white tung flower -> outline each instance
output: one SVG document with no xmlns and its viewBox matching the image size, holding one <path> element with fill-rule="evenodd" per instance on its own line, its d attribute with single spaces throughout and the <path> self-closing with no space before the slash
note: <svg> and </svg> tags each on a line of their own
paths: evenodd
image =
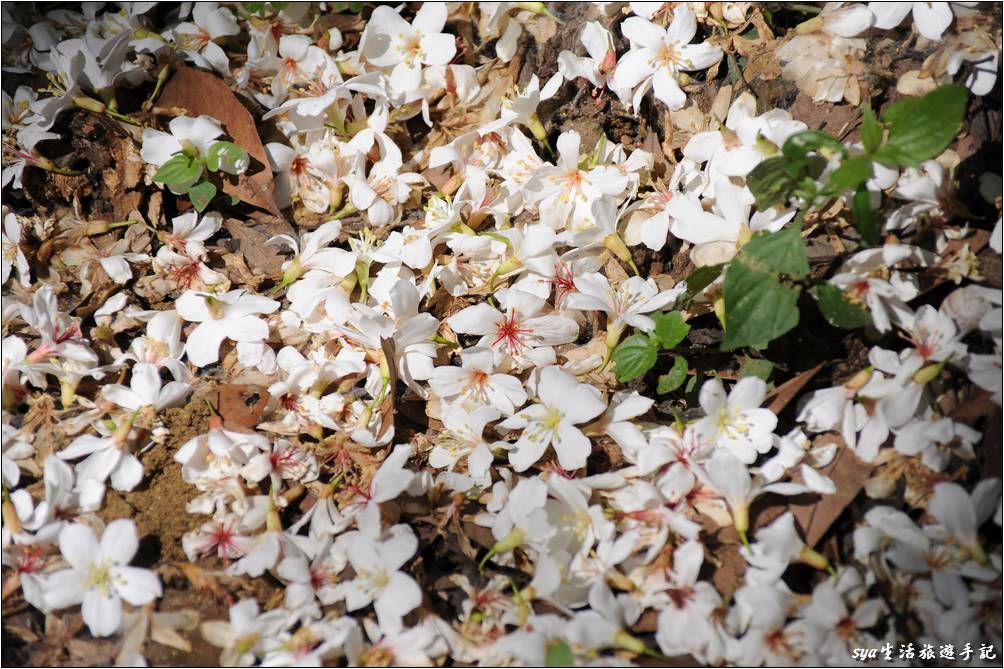
<svg viewBox="0 0 1004 669">
<path fill-rule="evenodd" d="M 491 349 L 483 347 L 474 347 L 460 352 L 461 366 L 440 366 L 435 368 L 430 379 L 430 385 L 433 391 L 445 400 L 451 401 L 459 397 L 474 405 L 486 405 L 498 408 L 504 415 L 511 416 L 515 410 L 526 402 L 527 396 L 522 384 L 517 377 L 503 373 L 494 373 L 493 355 Z"/>
<path fill-rule="evenodd" d="M 525 471 L 540 459 L 549 445 L 554 447 L 561 467 L 569 471 L 583 468 L 592 449 L 590 441 L 576 425 L 592 420 L 604 412 L 605 404 L 597 388 L 579 383 L 575 377 L 557 367 L 549 366 L 541 370 L 537 391 L 539 401 L 501 423 L 500 427 L 507 429 L 523 429 L 522 433 L 509 455 L 510 462 L 516 471 Z"/>
<path fill-rule="evenodd" d="M 187 383 L 172 381 L 163 386 L 157 366 L 150 363 L 142 362 L 136 364 L 133 368 L 129 387 L 118 384 L 104 386 L 101 392 L 104 397 L 127 410 L 136 411 L 148 406 L 152 407 L 158 412 L 170 407 L 176 406 L 182 401 L 189 391 Z"/>
<path fill-rule="evenodd" d="M 198 367 L 203 367 L 219 360 L 219 348 L 224 339 L 231 339 L 240 343 L 260 343 L 268 337 L 268 324 L 256 315 L 272 313 L 278 309 L 279 303 L 274 300 L 239 289 L 220 294 L 192 291 L 187 291 L 176 300 L 177 313 L 186 320 L 200 323 L 189 335 L 186 342 L 186 352 L 190 361 Z"/>
<path fill-rule="evenodd" d="M 480 484 L 489 485 L 491 480 L 489 471 L 494 458 L 489 445 L 484 439 L 483 434 L 486 425 L 500 417 L 500 412 L 493 406 L 481 406 L 470 412 L 458 402 L 446 407 L 443 414 L 444 429 L 436 439 L 435 445 L 429 454 L 429 465 L 438 469 L 447 468 L 452 470 L 460 459 L 466 457 L 468 470 L 472 478 Z"/>
<path fill-rule="evenodd" d="M 347 611 L 356 611 L 372 603 L 381 627 L 388 630 L 401 629 L 401 618 L 422 603 L 422 591 L 412 577 L 399 570 L 414 554 L 418 546 L 418 540 L 411 528 L 405 525 L 398 525 L 391 529 L 389 538 L 381 542 L 362 534 L 347 534 L 340 537 L 346 546 L 347 557 L 355 572 L 355 578 L 342 586 Z"/>
<path fill-rule="evenodd" d="M 697 429 L 706 435 L 705 439 L 730 452 L 746 464 L 752 464 L 759 454 L 767 452 L 773 445 L 773 431 L 777 424 L 777 416 L 768 409 L 760 409 L 767 392 L 765 381 L 755 377 L 745 377 L 738 382 L 727 396 L 721 380 L 717 378 L 710 379 L 702 385 L 699 397 L 700 404 L 706 415 L 697 423 Z"/>
<path fill-rule="evenodd" d="M 135 523 L 131 520 L 121 519 L 108 523 L 99 542 L 93 530 L 81 524 L 69 523 L 59 533 L 60 550 L 71 568 L 52 574 L 46 581 L 44 598 L 47 607 L 57 610 L 80 603 L 83 618 L 93 636 L 108 636 L 120 630 L 122 618 L 121 601 L 125 601 L 135 606 L 144 605 L 160 597 L 163 589 L 158 578 L 151 570 L 128 566 L 139 546 Z"/>
<path fill-rule="evenodd" d="M 678 79 L 680 72 L 702 70 L 720 61 L 724 55 L 721 48 L 708 43 L 690 44 L 697 31 L 696 15 L 685 4 L 674 9 L 674 18 L 669 27 L 665 28 L 640 17 L 630 17 L 622 23 L 622 31 L 632 47 L 620 60 L 614 73 L 613 80 L 620 90 L 635 90 L 631 103 L 635 108 L 639 107 L 642 98 L 650 88 L 654 89 L 654 96 L 673 110 L 681 109 L 686 101 L 686 93 L 681 89 Z"/>
<path fill-rule="evenodd" d="M 206 640 L 212 644 L 223 649 L 219 663 L 224 666 L 252 666 L 256 661 L 256 655 L 262 653 L 276 635 L 285 627 L 290 614 L 282 608 L 260 613 L 258 602 L 253 599 L 244 599 L 231 606 L 229 610 L 229 621 L 214 620 L 201 623 L 201 631 Z"/>
<path fill-rule="evenodd" d="M 580 36 L 580 40 L 589 56 L 579 56 L 569 51 L 562 51 L 558 57 L 558 69 L 565 79 L 586 78 L 597 88 L 602 89 L 610 83 L 617 59 L 612 36 L 601 24 L 595 21 L 590 21 L 585 24 Z"/>
<path fill-rule="evenodd" d="M 545 305 L 543 300 L 533 295 L 515 290 L 507 290 L 505 296 L 506 310 L 504 314 L 488 303 L 481 303 L 467 307 L 449 318 L 446 323 L 456 332 L 483 336 L 477 345 L 489 347 L 495 351 L 496 362 L 500 362 L 507 356 L 518 361 L 526 360 L 543 361 L 546 347 L 553 359 L 553 351 L 548 347 L 574 341 L 578 333 L 578 325 L 568 317 L 543 313 Z"/>
<path fill-rule="evenodd" d="M 30 266 L 20 246 L 22 239 L 22 226 L 16 215 L 12 212 L 8 212 L 3 215 L 2 236 L 2 283 L 6 283 L 12 273 L 15 269 L 21 286 L 27 287 L 31 285 Z"/>
<path fill-rule="evenodd" d="M 589 226 L 593 221 L 592 206 L 594 201 L 605 196 L 619 196 L 628 187 L 629 181 L 626 175 L 616 167 L 607 165 L 597 165 L 587 169 L 582 164 L 581 137 L 575 130 L 562 132 L 557 141 L 558 160 L 556 165 L 545 164 L 538 169 L 525 185 L 525 198 L 529 203 L 537 205 L 540 215 L 540 220 L 558 230 L 571 226 L 578 231 Z"/>
<path fill-rule="evenodd" d="M 449 13 L 445 2 L 431 2 L 423 4 L 410 24 L 401 17 L 395 9 L 386 5 L 377 7 L 371 16 L 361 41 L 360 50 L 369 64 L 391 70 L 389 79 L 391 90 L 397 95 L 405 95 L 420 88 L 423 65 L 445 65 L 454 57 L 456 50 L 454 37 L 442 31 Z"/>
<path fill-rule="evenodd" d="M 181 116 L 173 118 L 169 124 L 169 134 L 150 128 L 144 128 L 142 136 L 141 159 L 159 167 L 176 155 L 187 150 L 195 152 L 197 158 L 205 158 L 213 145 L 224 132 L 218 121 L 204 115 L 196 118 Z M 202 166 L 199 162 L 199 166 L 185 182 L 170 182 L 169 187 L 176 193 L 184 193 L 202 177 Z"/>
<path fill-rule="evenodd" d="M 940 39 L 954 18 L 952 5 L 971 5 L 975 3 L 925 2 L 868 2 L 868 8 L 875 16 L 875 27 L 882 29 L 890 29 L 899 26 L 912 11 L 913 23 L 921 34 L 928 39 L 936 41 Z"/>
<path fill-rule="evenodd" d="M 192 9 L 192 22 L 181 22 L 171 30 L 175 43 L 197 66 L 215 70 L 224 75 L 230 75 L 229 59 L 223 49 L 217 44 L 217 40 L 240 33 L 240 28 L 230 10 L 219 6 L 216 2 L 195 3 Z"/>
<path fill-rule="evenodd" d="M 655 326 L 653 319 L 645 315 L 673 304 L 678 296 L 686 290 L 686 284 L 682 282 L 671 289 L 660 291 L 654 280 L 634 276 L 613 286 L 605 276 L 596 272 L 579 275 L 574 280 L 575 292 L 568 294 L 564 307 L 585 310 L 597 310 L 606 312 L 608 316 L 608 331 L 621 333 L 627 325 L 646 331 L 652 330 Z"/>
</svg>

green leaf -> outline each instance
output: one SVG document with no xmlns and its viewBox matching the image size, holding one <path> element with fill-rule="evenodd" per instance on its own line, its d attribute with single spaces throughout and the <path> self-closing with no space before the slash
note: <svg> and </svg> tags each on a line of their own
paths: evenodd
<svg viewBox="0 0 1004 669">
<path fill-rule="evenodd" d="M 874 153 L 880 145 L 883 139 L 884 129 L 874 114 L 869 103 L 862 106 L 862 123 L 860 133 L 863 146 L 866 152 L 870 154 Z"/>
<path fill-rule="evenodd" d="M 853 194 L 851 205 L 855 226 L 862 238 L 865 245 L 872 247 L 877 246 L 881 240 L 881 231 L 871 206 L 871 195 L 863 183 Z"/>
<path fill-rule="evenodd" d="M 817 300 L 819 309 L 830 324 L 840 328 L 851 329 L 862 327 L 871 323 L 871 317 L 868 310 L 850 300 L 842 289 L 832 283 L 826 282 L 815 286 L 811 292 Z"/>
<path fill-rule="evenodd" d="M 801 237 L 800 229 L 796 227 L 788 227 L 774 233 L 762 232 L 755 234 L 743 248 L 740 255 L 744 263 L 752 269 L 768 273 L 781 274 L 798 279 L 807 276 L 810 270 L 804 242 Z"/>
<path fill-rule="evenodd" d="M 196 179 L 201 172 L 203 166 L 199 161 L 184 154 L 180 153 L 171 158 L 162 165 L 153 176 L 154 182 L 167 184 L 169 187 L 173 184 L 182 184 Z"/>
<path fill-rule="evenodd" d="M 747 176 L 747 185 L 755 198 L 758 211 L 763 211 L 773 206 L 786 204 L 789 198 L 800 181 L 802 176 L 800 170 L 794 168 L 789 158 L 778 156 L 761 161 Z"/>
<path fill-rule="evenodd" d="M 769 360 L 746 357 L 744 362 L 739 371 L 739 379 L 751 376 L 762 379 L 764 382 L 768 381 L 774 368 L 774 364 Z"/>
<path fill-rule="evenodd" d="M 875 152 L 873 157 L 879 161 L 900 166 L 919 166 L 923 161 L 936 157 L 952 142 L 959 128 L 965 113 L 967 98 L 966 89 L 959 85 L 948 85 L 940 87 L 920 98 L 909 98 L 889 106 L 883 114 L 883 118 L 889 129 L 886 141 Z"/>
<path fill-rule="evenodd" d="M 220 168 L 220 157 L 219 152 L 214 153 L 213 150 L 217 145 L 212 145 L 204 160 L 206 168 L 211 172 L 217 172 Z"/>
<path fill-rule="evenodd" d="M 614 350 L 612 356 L 615 366 L 616 376 L 620 382 L 626 382 L 639 377 L 652 368 L 656 363 L 658 352 L 658 343 L 653 337 L 636 334 L 625 338 Z"/>
<path fill-rule="evenodd" d="M 221 170 L 227 173 L 236 175 L 244 172 L 247 168 L 249 160 L 248 152 L 230 141 L 221 141 L 212 145 L 207 153 L 206 160 L 206 167 L 213 172 Z"/>
<path fill-rule="evenodd" d="M 694 374 L 696 375 L 691 376 L 686 385 L 685 389 L 685 393 L 689 394 L 694 392 L 698 382 L 698 374 Z"/>
<path fill-rule="evenodd" d="M 198 212 L 203 212 L 211 203 L 217 192 L 216 186 L 208 181 L 203 181 L 190 189 L 188 193 L 189 197 Z"/>
<path fill-rule="evenodd" d="M 872 161 L 870 157 L 865 155 L 861 155 L 844 160 L 842 164 L 828 176 L 827 191 L 833 196 L 837 196 L 849 191 L 853 191 L 868 181 L 872 175 Z"/>
<path fill-rule="evenodd" d="M 653 314 L 651 316 L 656 323 L 654 334 L 660 345 L 665 349 L 671 349 L 675 347 L 684 339 L 691 329 L 690 325 L 685 322 L 681 313 L 677 311 Z"/>
<path fill-rule="evenodd" d="M 742 347 L 765 348 L 769 342 L 792 329 L 799 321 L 797 302 L 800 289 L 785 287 L 771 274 L 750 268 L 739 258 L 730 264 L 724 283 L 724 299 L 726 315 L 726 327 L 721 349 L 727 351 Z"/>
<path fill-rule="evenodd" d="M 828 160 L 822 156 L 818 155 L 814 155 L 807 158 L 802 169 L 804 176 L 803 180 L 807 179 L 813 182 L 818 181 L 822 174 L 829 165 Z"/>
<path fill-rule="evenodd" d="M 574 666 L 575 658 L 569 646 L 563 640 L 552 640 L 547 647 L 545 658 L 545 666 L 550 667 L 569 667 Z"/>
<path fill-rule="evenodd" d="M 657 393 L 664 394 L 674 391 L 684 384 L 687 378 L 687 373 L 689 365 L 687 360 L 682 356 L 675 356 L 672 368 L 667 372 L 658 377 Z"/>
<path fill-rule="evenodd" d="M 781 150 L 786 159 L 804 162 L 807 158 L 809 153 L 825 150 L 846 155 L 847 150 L 841 142 L 827 133 L 819 130 L 806 130 L 790 136 L 785 142 Z"/>
<path fill-rule="evenodd" d="M 682 308 L 688 307 L 699 294 L 719 277 L 726 264 L 722 263 L 703 267 L 697 269 L 686 278 L 687 291 L 678 299 L 676 305 Z"/>
</svg>

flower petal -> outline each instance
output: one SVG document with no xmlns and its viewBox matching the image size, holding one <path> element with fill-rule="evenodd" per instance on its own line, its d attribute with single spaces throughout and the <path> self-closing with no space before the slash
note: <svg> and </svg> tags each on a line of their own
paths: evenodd
<svg viewBox="0 0 1004 669">
<path fill-rule="evenodd" d="M 162 585 L 156 574 L 152 570 L 126 566 L 114 568 L 113 572 L 116 582 L 116 588 L 120 596 L 129 603 L 135 606 L 146 604 L 162 596 Z"/>
<path fill-rule="evenodd" d="M 138 549 L 138 539 L 136 526 L 133 520 L 126 519 L 118 519 L 108 524 L 105 529 L 100 542 L 102 557 L 113 560 L 116 564 L 125 565 L 131 561 Z"/>
<path fill-rule="evenodd" d="M 103 596 L 99 590 L 88 590 L 84 595 L 81 610 L 82 616 L 92 635 L 98 637 L 110 636 L 120 630 L 122 613 L 120 598 L 116 595 Z"/>
</svg>

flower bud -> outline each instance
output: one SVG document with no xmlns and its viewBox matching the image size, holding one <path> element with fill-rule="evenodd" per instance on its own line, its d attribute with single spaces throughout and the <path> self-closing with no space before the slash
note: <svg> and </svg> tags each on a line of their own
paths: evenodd
<svg viewBox="0 0 1004 669">
<path fill-rule="evenodd" d="M 499 265 L 495 273 L 498 276 L 503 276 L 520 268 L 523 264 L 519 258 L 513 257 L 508 258 Z"/>
<path fill-rule="evenodd" d="M 491 549 L 494 554 L 500 554 L 509 552 L 520 546 L 524 542 L 525 536 L 525 529 L 517 527 L 512 530 L 502 539 L 496 542 Z"/>
<path fill-rule="evenodd" d="M 604 246 L 616 256 L 621 261 L 629 263 L 633 262 L 632 254 L 620 236 L 616 234 L 609 234 L 603 240 Z"/>
<path fill-rule="evenodd" d="M 538 116 L 534 113 L 531 117 L 528 124 L 528 128 L 538 141 L 546 143 L 547 141 L 547 133 Z M 540 2 L 535 4 L 541 4 Z"/>
<path fill-rule="evenodd" d="M 283 529 L 281 520 L 278 509 L 273 505 L 266 514 L 266 531 L 282 531 Z"/>
<path fill-rule="evenodd" d="M 915 372 L 912 378 L 917 383 L 921 385 L 925 385 L 935 379 L 940 373 L 944 366 L 945 362 L 940 362 L 934 364 L 928 365 Z"/>
<path fill-rule="evenodd" d="M 741 536 L 745 536 L 749 528 L 749 507 L 745 505 L 735 509 L 733 512 L 733 523 L 736 530 Z"/>
<path fill-rule="evenodd" d="M 305 271 L 297 257 L 294 257 L 290 262 L 284 273 L 281 281 L 281 285 L 286 286 L 291 284 L 303 276 Z"/>
<path fill-rule="evenodd" d="M 875 368 L 870 366 L 855 374 L 852 378 L 842 385 L 849 390 L 858 391 L 866 385 L 871 378 Z"/>
<path fill-rule="evenodd" d="M 613 641 L 618 648 L 624 649 L 639 655 L 645 654 L 647 650 L 645 643 L 642 640 L 635 637 L 623 630 L 619 630 L 615 633 Z"/>
<path fill-rule="evenodd" d="M 965 549 L 976 562 L 982 566 L 986 567 L 990 567 L 991 565 L 990 561 L 985 551 L 979 541 L 974 541 L 972 544 L 965 546 Z"/>
<path fill-rule="evenodd" d="M 810 34 L 819 31 L 825 23 L 825 17 L 821 16 L 816 16 L 796 26 L 795 31 L 798 34 Z"/>
<path fill-rule="evenodd" d="M 60 380 L 61 404 L 64 409 L 71 407 L 76 400 L 76 385 L 64 380 Z"/>
<path fill-rule="evenodd" d="M 95 236 L 107 233 L 112 229 L 110 221 L 90 221 L 81 229 L 80 236 Z"/>
<path fill-rule="evenodd" d="M 88 110 L 97 113 L 104 113 L 106 110 L 106 105 L 103 103 L 93 98 L 86 96 L 74 96 L 73 101 L 74 105 L 82 109 Z"/>
<path fill-rule="evenodd" d="M 625 323 L 620 322 L 611 326 L 606 335 L 605 341 L 607 348 L 611 350 L 617 346 L 625 328 Z"/>
<path fill-rule="evenodd" d="M 521 9 L 532 12 L 536 14 L 543 14 L 548 13 L 543 2 L 517 2 L 517 6 Z"/>
<path fill-rule="evenodd" d="M 617 61 L 617 55 L 615 50 L 611 48 L 607 52 L 599 67 L 600 72 L 605 73 L 610 73 L 614 71 Z"/>
<path fill-rule="evenodd" d="M 5 499 L 2 504 L 2 517 L 5 528 L 15 534 L 20 533 L 22 529 L 14 504 L 9 499 Z"/>
<path fill-rule="evenodd" d="M 827 570 L 831 567 L 827 558 L 807 545 L 804 545 L 799 555 L 799 560 L 805 564 L 821 570 Z"/>
</svg>

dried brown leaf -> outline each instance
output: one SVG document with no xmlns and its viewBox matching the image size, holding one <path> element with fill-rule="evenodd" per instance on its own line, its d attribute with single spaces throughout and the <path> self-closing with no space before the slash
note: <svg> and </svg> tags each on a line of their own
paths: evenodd
<svg viewBox="0 0 1004 669">
<path fill-rule="evenodd" d="M 820 363 L 790 379 L 767 394 L 767 398 L 771 398 L 771 402 L 768 408 L 775 414 L 780 413 L 791 401 L 812 379 L 820 370 L 825 363 Z"/>
<path fill-rule="evenodd" d="M 252 430 L 261 422 L 264 411 L 271 397 L 266 388 L 262 386 L 246 384 L 226 384 L 218 387 L 208 393 L 206 398 L 211 402 L 223 419 L 225 429 L 247 432 Z"/>
<path fill-rule="evenodd" d="M 184 610 L 156 613 L 151 616 L 150 639 L 155 642 L 185 652 L 191 652 L 191 643 L 177 632 L 178 630 L 189 631 L 193 630 L 198 626 L 199 616 L 196 611 L 189 609 Z"/>
<path fill-rule="evenodd" d="M 265 279 L 263 276 L 253 273 L 248 266 L 243 254 L 237 253 L 227 253 L 222 256 L 227 272 L 231 281 L 236 284 L 242 283 L 257 291 L 262 283 Z"/>
<path fill-rule="evenodd" d="M 168 108 L 175 107 L 185 109 L 189 116 L 207 115 L 219 120 L 225 130 L 237 145 L 246 150 L 253 160 L 250 169 L 234 181 L 224 180 L 223 191 L 250 205 L 264 209 L 278 216 L 281 212 L 274 198 L 274 177 L 253 117 L 225 82 L 210 73 L 179 65 L 166 85 L 158 101 L 159 106 Z"/>
<path fill-rule="evenodd" d="M 741 554 L 739 543 L 723 543 L 709 559 L 718 566 L 712 577 L 712 581 L 716 589 L 725 597 L 730 597 L 741 584 L 746 570 L 746 561 Z"/>
<path fill-rule="evenodd" d="M 226 590 L 221 586 L 216 577 L 195 564 L 186 561 L 182 562 L 178 561 L 170 564 L 182 573 L 195 590 L 202 591 L 208 591 L 216 598 L 220 600 L 226 600 L 228 596 Z"/>
<path fill-rule="evenodd" d="M 242 221 L 231 218 L 225 220 L 223 224 L 233 239 L 237 241 L 239 250 L 244 256 L 247 266 L 254 272 L 270 278 L 277 279 L 282 275 L 282 265 L 287 258 L 280 247 L 269 245 L 266 242 L 275 235 L 284 234 L 295 236 L 295 231 L 285 220 L 278 217 L 267 217 L 257 221 Z"/>
<path fill-rule="evenodd" d="M 874 466 L 859 459 L 840 437 L 835 435 L 826 435 L 817 441 L 837 441 L 840 445 L 839 451 L 831 464 L 820 471 L 830 477 L 836 488 L 835 494 L 819 496 L 816 502 L 806 505 L 799 505 L 792 499 L 791 509 L 803 532 L 805 543 L 814 547 L 826 532 L 863 488 Z"/>
<path fill-rule="evenodd" d="M 538 45 L 542 45 L 557 34 L 557 23 L 551 18 L 547 16 L 538 14 L 534 15 L 523 22 L 523 26 L 534 38 Z"/>
</svg>

